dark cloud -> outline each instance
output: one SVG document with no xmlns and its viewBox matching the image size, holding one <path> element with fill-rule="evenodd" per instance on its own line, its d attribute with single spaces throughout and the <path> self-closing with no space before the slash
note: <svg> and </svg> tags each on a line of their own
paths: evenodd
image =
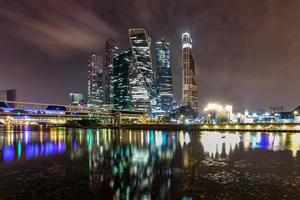
<svg viewBox="0 0 300 200">
<path fill-rule="evenodd" d="M 127 29 L 133 27 L 144 27 L 155 42 L 158 37 L 163 37 L 171 42 L 172 65 L 174 77 L 174 86 L 176 99 L 180 100 L 181 66 L 181 33 L 187 31 L 191 33 L 193 40 L 193 49 L 197 67 L 197 76 L 199 87 L 199 97 L 201 106 L 211 100 L 231 103 L 239 109 L 256 109 L 282 105 L 289 109 L 300 104 L 300 95 L 296 92 L 300 85 L 298 78 L 300 61 L 298 56 L 300 52 L 300 27 L 298 23 L 300 19 L 300 0 L 213 0 L 162 0 L 158 1 L 142 0 L 95 1 L 89 0 L 66 1 L 54 0 L 42 1 L 25 0 L 21 1 L 2 1 L 0 8 L 0 69 L 6 72 L 6 75 L 0 74 L 0 87 L 17 87 L 21 92 L 20 98 L 35 101 L 67 102 L 67 92 L 74 91 L 86 92 L 86 76 L 88 55 L 92 51 L 103 53 L 104 41 L 108 38 L 114 38 L 119 41 L 121 48 L 127 48 L 129 45 Z M 24 74 L 31 79 L 25 84 L 23 80 Z M 48 92 L 42 91 L 45 86 Z"/>
<path fill-rule="evenodd" d="M 49 0 L 43 1 L 30 1 L 16 2 L 9 2 L 0 9 L 0 14 L 10 22 L 10 31 L 22 39 L 28 40 L 29 42 L 38 46 L 42 50 L 46 51 L 54 56 L 63 57 L 67 56 L 76 52 L 89 51 L 99 49 L 99 44 L 102 44 L 109 37 L 117 37 L 118 33 L 106 22 L 99 18 L 93 9 L 78 2 L 72 1 Z"/>
</svg>

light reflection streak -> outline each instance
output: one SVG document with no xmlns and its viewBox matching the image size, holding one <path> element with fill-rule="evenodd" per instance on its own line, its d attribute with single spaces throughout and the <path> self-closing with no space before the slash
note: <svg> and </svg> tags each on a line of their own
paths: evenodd
<svg viewBox="0 0 300 200">
<path fill-rule="evenodd" d="M 228 155 L 230 151 L 230 149 L 233 149 L 240 144 L 240 138 L 239 134 L 235 133 L 228 134 L 217 132 L 204 132 L 200 137 L 200 141 L 203 146 L 205 152 L 209 154 L 209 155 L 213 157 L 222 153 L 222 148 L 224 143 L 225 145 L 225 151 L 226 155 Z"/>
<path fill-rule="evenodd" d="M 291 136 L 291 144 L 289 149 L 292 151 L 294 157 L 296 157 L 298 150 L 299 152 L 300 146 L 300 133 L 296 133 L 292 135 Z"/>
<path fill-rule="evenodd" d="M 227 156 L 229 155 L 230 151 L 240 147 L 241 143 L 246 151 L 250 149 L 263 149 L 267 150 L 276 151 L 290 150 L 295 158 L 297 153 L 300 149 L 300 133 L 288 133 L 290 134 L 282 133 L 260 133 L 262 132 L 252 133 L 248 132 L 240 134 L 238 133 L 231 133 L 209 132 L 205 132 L 200 135 L 200 142 L 203 146 L 205 152 L 209 155 L 214 157 L 221 154 L 222 148 L 224 144 L 224 149 Z"/>
<path fill-rule="evenodd" d="M 18 159 L 20 159 L 22 154 L 22 145 L 20 139 L 18 142 Z"/>
<path fill-rule="evenodd" d="M 179 141 L 182 148 L 183 148 L 184 144 L 184 135 L 183 131 L 180 131 L 179 134 Z"/>
</svg>

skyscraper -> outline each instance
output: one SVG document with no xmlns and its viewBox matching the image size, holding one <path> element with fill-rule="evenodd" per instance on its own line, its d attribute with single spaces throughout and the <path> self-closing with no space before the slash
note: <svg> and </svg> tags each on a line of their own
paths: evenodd
<svg viewBox="0 0 300 200">
<path fill-rule="evenodd" d="M 157 108 L 156 93 L 154 85 L 155 84 L 154 77 L 154 73 L 152 67 L 150 47 L 151 42 L 151 38 L 147 34 L 145 30 L 141 28 L 136 28 L 132 29 L 129 29 L 129 33 L 130 41 L 132 49 L 132 54 L 133 58 L 132 60 L 133 64 L 130 70 L 130 83 L 132 96 L 134 104 L 136 110 L 153 113 Z"/>
<path fill-rule="evenodd" d="M 88 68 L 88 107 L 100 107 L 102 103 L 103 94 L 102 81 L 102 57 L 94 54 L 93 53 L 89 61 Z"/>
<path fill-rule="evenodd" d="M 117 44 L 114 40 L 110 39 L 108 39 L 105 43 L 104 61 L 103 74 L 103 103 L 106 104 L 111 104 L 112 102 L 113 89 L 112 85 L 113 65 L 113 60 L 115 56 L 116 56 L 118 52 L 118 48 Z"/>
<path fill-rule="evenodd" d="M 129 79 L 129 73 L 130 67 L 132 63 L 132 54 L 131 49 L 127 49 L 119 54 L 118 56 L 114 57 L 113 62 L 114 69 L 113 70 L 113 81 L 112 79 L 113 87 L 113 102 L 114 108 L 119 109 L 132 110 L 133 108 L 133 104 Z"/>
<path fill-rule="evenodd" d="M 194 109 L 197 113 L 197 106 L 198 102 L 197 93 L 197 87 L 195 73 L 195 64 L 194 59 L 192 53 L 192 40 L 189 34 L 185 32 L 182 36 L 182 103 L 183 105 L 187 105 Z"/>
<path fill-rule="evenodd" d="M 160 39 L 156 41 L 156 73 L 157 77 L 156 80 L 156 84 L 158 92 L 159 102 L 160 106 L 163 111 L 168 112 L 172 109 L 173 105 L 173 99 L 172 78 L 172 74 L 170 64 L 170 47 L 169 43 L 162 39 Z"/>
</svg>

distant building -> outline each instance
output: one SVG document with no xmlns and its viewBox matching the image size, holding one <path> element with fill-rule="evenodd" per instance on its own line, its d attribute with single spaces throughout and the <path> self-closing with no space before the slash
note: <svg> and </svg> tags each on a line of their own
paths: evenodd
<svg viewBox="0 0 300 200">
<path fill-rule="evenodd" d="M 105 42 L 104 62 L 103 71 L 103 103 L 106 104 L 110 104 L 112 103 L 113 91 L 112 81 L 113 71 L 113 60 L 118 54 L 119 49 L 118 48 L 116 41 L 110 39 Z"/>
<path fill-rule="evenodd" d="M 280 112 L 275 114 L 277 124 L 278 123 L 293 123 L 295 122 L 295 118 L 297 118 L 297 116 L 296 116 L 291 112 Z"/>
<path fill-rule="evenodd" d="M 102 79 L 103 81 L 102 74 L 103 76 L 102 65 L 102 57 L 94 54 L 93 53 L 89 61 L 88 68 L 88 107 L 97 107 L 101 106 L 103 97 L 103 89 L 102 84 L 103 86 Z"/>
<path fill-rule="evenodd" d="M 176 120 L 178 124 L 179 123 L 183 123 L 187 120 L 190 121 L 194 120 L 197 116 L 197 114 L 194 109 L 189 106 L 181 106 L 175 109 L 170 112 L 170 116 L 172 120 Z"/>
<path fill-rule="evenodd" d="M 3 101 L 16 101 L 17 99 L 17 90 L 15 89 L 10 89 L 8 90 L 1 90 L 0 93 L 0 102 Z M 10 107 L 14 107 L 14 103 L 8 103 L 6 104 Z"/>
<path fill-rule="evenodd" d="M 69 96 L 71 104 L 72 105 L 77 105 L 81 104 L 84 100 L 84 96 L 83 94 L 75 93 L 70 93 Z"/>
<path fill-rule="evenodd" d="M 159 99 L 160 108 L 167 113 L 171 111 L 173 107 L 174 102 L 173 101 L 173 97 L 172 78 L 172 74 L 170 64 L 170 47 L 169 43 L 162 39 L 160 39 L 156 41 L 156 82 L 158 93 L 158 101 Z"/>
<path fill-rule="evenodd" d="M 223 105 L 215 103 L 208 103 L 210 104 L 206 105 L 203 112 L 204 112 L 204 122 L 207 123 L 211 123 L 215 124 L 220 123 L 227 123 L 231 122 L 233 115 L 233 106 L 231 105 Z"/>
<path fill-rule="evenodd" d="M 130 84 L 129 77 L 129 72 L 132 62 L 132 53 L 131 49 L 128 49 L 121 53 L 113 59 L 113 67 L 114 65 L 113 74 L 113 102 L 114 108 L 119 109 L 132 110 L 134 106 L 133 105 L 133 100 L 132 100 Z"/>
<path fill-rule="evenodd" d="M 294 122 L 296 123 L 300 123 L 300 106 L 296 107 L 296 108 L 292 110 L 292 113 L 294 117 Z"/>
<path fill-rule="evenodd" d="M 270 107 L 270 109 L 271 113 L 275 113 L 284 112 L 284 107 L 282 106 L 272 106 L 274 107 Z"/>
<path fill-rule="evenodd" d="M 192 40 L 189 34 L 185 32 L 182 36 L 182 103 L 183 105 L 187 105 L 191 106 L 197 113 L 198 102 L 197 93 L 197 87 L 195 71 L 195 63 L 194 58 L 192 54 Z"/>
<path fill-rule="evenodd" d="M 1 90 L 0 93 L 0 101 L 16 101 L 17 95 L 17 90 L 15 89 L 12 89 L 8 90 Z"/>
<path fill-rule="evenodd" d="M 130 83 L 132 96 L 134 104 L 136 110 L 152 113 L 157 109 L 157 99 L 155 87 L 155 78 L 152 66 L 150 49 L 151 39 L 148 35 L 144 29 L 138 28 L 133 29 L 129 29 L 129 34 L 131 46 L 132 48 L 133 64 L 130 70 Z"/>
</svg>

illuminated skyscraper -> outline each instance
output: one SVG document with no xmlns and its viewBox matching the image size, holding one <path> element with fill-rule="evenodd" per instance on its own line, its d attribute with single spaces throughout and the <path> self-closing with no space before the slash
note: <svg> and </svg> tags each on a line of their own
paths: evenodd
<svg viewBox="0 0 300 200">
<path fill-rule="evenodd" d="M 194 109 L 197 113 L 197 106 L 198 102 L 197 93 L 197 87 L 195 73 L 195 64 L 194 59 L 192 53 L 192 40 L 189 34 L 185 32 L 182 36 L 182 103 L 183 105 L 187 105 Z"/>
<path fill-rule="evenodd" d="M 147 34 L 145 30 L 140 28 L 136 28 L 134 29 L 129 29 L 129 33 L 130 41 L 132 49 L 132 54 L 133 58 L 132 60 L 133 64 L 130 70 L 130 83 L 132 96 L 134 104 L 136 110 L 148 112 L 153 113 L 157 109 L 156 94 L 154 83 L 155 85 L 154 77 L 154 73 L 152 68 L 151 55 L 150 50 L 151 38 Z"/>
<path fill-rule="evenodd" d="M 103 103 L 106 104 L 110 104 L 112 103 L 113 89 L 112 83 L 113 67 L 113 60 L 116 55 L 117 57 L 118 49 L 117 44 L 114 40 L 110 39 L 105 42 L 104 62 L 103 73 Z"/>
<path fill-rule="evenodd" d="M 133 103 L 131 94 L 131 90 L 129 82 L 129 73 L 130 67 L 132 63 L 132 54 L 131 49 L 128 49 L 121 53 L 113 59 L 113 67 L 114 65 L 113 74 L 113 81 L 112 79 L 113 87 L 113 102 L 114 108 L 119 109 L 133 110 Z"/>
<path fill-rule="evenodd" d="M 88 68 L 88 106 L 91 107 L 97 107 L 101 106 L 102 102 L 103 95 L 102 80 L 102 60 L 101 56 L 98 56 L 94 54 L 93 53 L 89 61 Z"/>
<path fill-rule="evenodd" d="M 172 109 L 173 101 L 172 77 L 172 74 L 170 64 L 170 47 L 169 43 L 162 39 L 159 39 L 156 43 L 156 73 L 157 77 L 156 80 L 158 93 L 158 97 L 160 106 L 163 111 L 168 112 Z"/>
</svg>

